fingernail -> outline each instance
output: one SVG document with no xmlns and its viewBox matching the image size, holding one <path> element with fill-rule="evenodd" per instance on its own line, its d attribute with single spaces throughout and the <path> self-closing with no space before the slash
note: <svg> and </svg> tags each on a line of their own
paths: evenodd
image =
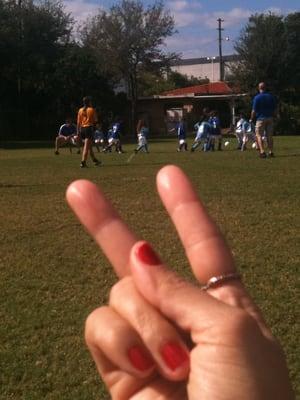
<svg viewBox="0 0 300 400">
<path fill-rule="evenodd" d="M 142 262 L 146 264 L 152 265 L 156 265 L 161 264 L 161 261 L 157 254 L 154 251 L 150 245 L 146 242 L 144 243 L 136 249 L 136 255 L 138 259 Z"/>
<path fill-rule="evenodd" d="M 174 371 L 175 370 L 180 367 L 185 363 L 187 363 L 189 359 L 188 355 L 182 346 L 174 342 L 169 342 L 163 346 L 161 350 L 161 354 L 165 362 L 170 369 Z"/>
<path fill-rule="evenodd" d="M 153 360 L 150 357 L 141 347 L 137 346 L 132 346 L 128 351 L 128 356 L 132 365 L 137 369 L 141 371 L 145 371 L 151 368 L 154 364 Z"/>
</svg>

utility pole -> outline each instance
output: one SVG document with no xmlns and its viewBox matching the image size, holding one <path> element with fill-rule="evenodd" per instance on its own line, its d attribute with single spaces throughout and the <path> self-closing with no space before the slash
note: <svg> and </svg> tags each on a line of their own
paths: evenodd
<svg viewBox="0 0 300 400">
<path fill-rule="evenodd" d="M 219 50 L 219 54 L 220 72 L 220 81 L 223 81 L 224 79 L 224 66 L 222 54 L 222 31 L 224 30 L 222 27 L 222 22 L 224 22 L 225 21 L 220 18 L 217 19 L 218 23 L 218 34 Z"/>
<path fill-rule="evenodd" d="M 19 45 L 17 59 L 18 64 L 17 73 L 17 88 L 18 94 L 19 106 L 21 105 L 22 85 L 22 56 L 23 50 L 22 52 L 23 42 L 23 17 L 22 4 L 22 0 L 18 0 L 17 7 L 18 5 L 18 28 L 19 42 L 18 47 Z"/>
</svg>

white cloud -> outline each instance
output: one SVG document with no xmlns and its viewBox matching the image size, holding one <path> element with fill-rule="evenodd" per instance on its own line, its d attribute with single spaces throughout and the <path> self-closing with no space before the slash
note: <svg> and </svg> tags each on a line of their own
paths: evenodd
<svg viewBox="0 0 300 400">
<path fill-rule="evenodd" d="M 177 0 L 175 1 L 169 1 L 167 4 L 167 8 L 169 9 L 175 20 L 175 23 L 178 28 L 186 27 L 194 24 L 198 21 L 200 13 L 202 9 L 202 4 L 197 1 Z"/>
<path fill-rule="evenodd" d="M 271 7 L 267 8 L 264 12 L 265 14 L 270 13 L 277 15 L 282 15 L 284 14 L 282 10 L 280 8 L 274 7 Z"/>
<path fill-rule="evenodd" d="M 249 10 L 240 8 L 234 8 L 231 10 L 226 12 L 224 11 L 213 12 L 213 13 L 202 15 L 202 20 L 208 28 L 216 28 L 217 24 L 217 19 L 220 18 L 224 20 L 223 24 L 223 27 L 232 27 L 241 25 L 246 20 L 250 17 L 253 12 Z"/>
<path fill-rule="evenodd" d="M 175 35 L 171 37 L 166 40 L 166 50 L 172 52 L 176 52 L 181 53 L 183 58 L 189 58 L 207 56 L 207 54 L 211 54 L 213 50 L 216 46 L 216 40 L 213 40 L 209 37 L 201 37 L 194 35 L 193 36 L 185 34 Z"/>
<path fill-rule="evenodd" d="M 67 12 L 72 14 L 73 18 L 75 19 L 76 23 L 80 23 L 87 19 L 89 17 L 96 14 L 97 12 L 101 7 L 97 4 L 91 2 L 87 2 L 83 0 L 64 0 L 63 3 Z"/>
</svg>

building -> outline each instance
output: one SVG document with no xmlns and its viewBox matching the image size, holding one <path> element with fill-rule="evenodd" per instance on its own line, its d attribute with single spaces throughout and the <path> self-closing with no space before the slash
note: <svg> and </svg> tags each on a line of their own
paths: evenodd
<svg viewBox="0 0 300 400">
<path fill-rule="evenodd" d="M 236 107 L 242 97 L 246 96 L 246 94 L 242 94 L 231 88 L 224 82 L 214 82 L 206 84 L 172 90 L 158 95 L 139 98 L 138 103 L 138 112 L 139 116 L 147 119 L 153 135 L 164 135 L 169 134 L 178 118 L 185 117 L 189 130 L 192 131 L 194 125 L 198 120 L 204 107 L 217 111 L 219 115 L 224 128 L 228 128 L 235 122 L 236 116 Z"/>
<path fill-rule="evenodd" d="M 171 66 L 172 71 L 175 71 L 184 75 L 191 76 L 198 78 L 208 78 L 210 82 L 215 82 L 220 81 L 220 57 L 201 57 L 203 58 L 182 59 L 178 61 Z M 231 74 L 232 66 L 236 64 L 239 59 L 239 55 L 224 55 L 222 59 L 224 64 L 224 80 L 226 81 Z"/>
</svg>

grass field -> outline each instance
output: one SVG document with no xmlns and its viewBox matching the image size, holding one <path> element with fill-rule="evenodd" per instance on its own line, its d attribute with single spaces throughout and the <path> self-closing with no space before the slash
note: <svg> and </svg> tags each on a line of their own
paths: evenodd
<svg viewBox="0 0 300 400">
<path fill-rule="evenodd" d="M 150 144 L 150 154 L 139 154 L 129 163 L 125 163 L 134 145 L 124 146 L 127 153 L 120 155 L 114 153 L 101 155 L 103 166 L 80 170 L 80 156 L 69 153 L 68 149 L 62 149 L 60 156 L 54 156 L 53 149 L 0 150 L 0 213 L 1 217 L 0 240 L 0 399 L 42 400 L 107 399 L 106 391 L 96 373 L 83 341 L 84 322 L 89 312 L 106 301 L 109 289 L 116 279 L 107 261 L 73 215 L 66 204 L 64 194 L 68 183 L 79 178 L 86 178 L 100 184 L 132 228 L 143 238 L 150 240 L 168 263 L 183 275 L 190 277 L 189 268 L 179 242 L 160 202 L 155 187 L 155 175 L 159 168 L 168 163 L 174 163 L 182 167 L 190 176 L 211 213 L 220 225 L 234 251 L 238 267 L 250 292 L 263 310 L 269 323 L 285 349 L 295 389 L 300 397 L 300 388 L 296 383 L 296 376 L 299 371 L 299 326 L 297 322 L 297 295 L 296 280 L 299 275 L 299 259 L 300 137 L 275 138 L 276 158 L 263 160 L 258 158 L 254 150 L 243 153 L 234 150 L 233 144 L 223 152 L 207 153 L 176 153 L 176 142 L 167 140 Z"/>
</svg>

